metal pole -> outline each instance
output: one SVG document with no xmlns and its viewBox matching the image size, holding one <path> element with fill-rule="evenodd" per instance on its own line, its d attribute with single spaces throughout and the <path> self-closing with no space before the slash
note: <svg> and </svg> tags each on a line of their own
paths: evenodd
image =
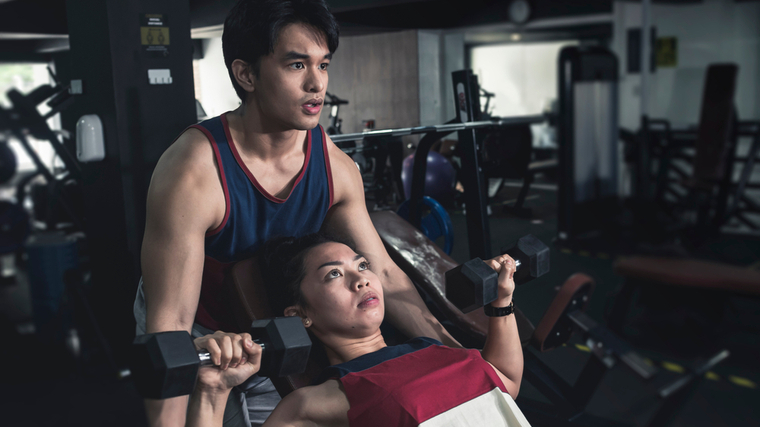
<svg viewBox="0 0 760 427">
<path fill-rule="evenodd" d="M 641 115 L 648 117 L 649 113 L 648 103 L 649 95 L 649 74 L 651 67 L 650 58 L 651 60 L 651 0 L 642 0 L 641 44 Z"/>
<path fill-rule="evenodd" d="M 395 137 L 416 134 L 430 133 L 434 132 L 447 134 L 456 131 L 475 129 L 480 129 L 495 128 L 509 125 L 522 124 L 536 124 L 545 122 L 549 117 L 548 113 L 547 115 L 534 115 L 494 118 L 493 120 L 473 121 L 462 123 L 448 123 L 439 125 L 423 126 L 404 128 L 374 130 L 358 133 L 331 135 L 330 139 L 334 142 L 354 141 L 369 137 L 381 137 L 390 136 Z"/>
<path fill-rule="evenodd" d="M 649 93 L 649 79 L 651 51 L 651 0 L 642 0 L 641 46 L 641 82 L 640 91 L 641 103 L 640 107 L 641 115 L 641 138 L 639 142 L 639 153 L 637 177 L 637 196 L 645 200 L 650 200 L 650 183 L 649 128 L 649 111 L 648 107 Z"/>
</svg>

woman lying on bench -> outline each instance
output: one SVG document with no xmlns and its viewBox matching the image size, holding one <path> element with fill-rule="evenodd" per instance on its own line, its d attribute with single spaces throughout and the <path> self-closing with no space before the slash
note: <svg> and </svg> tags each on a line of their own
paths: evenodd
<svg viewBox="0 0 760 427">
<path fill-rule="evenodd" d="M 286 315 L 300 317 L 304 325 L 323 345 L 331 366 L 310 386 L 295 390 L 283 399 L 266 422 L 264 426 L 329 425 L 373 426 L 521 426 L 529 424 L 512 400 L 519 391 L 523 366 L 522 351 L 514 316 L 501 309 L 501 315 L 490 319 L 488 336 L 482 351 L 449 348 L 430 338 L 419 337 L 397 346 L 387 346 L 379 329 L 384 317 L 383 289 L 368 260 L 347 245 L 321 235 L 310 235 L 298 239 L 286 238 L 268 242 L 260 258 L 265 283 L 278 284 L 267 290 L 271 304 Z M 217 334 L 196 339 L 196 347 L 206 349 L 227 369 L 201 368 L 198 384 L 190 402 L 188 425 L 222 425 L 222 416 L 230 389 L 258 371 L 261 354 L 258 345 L 252 342 L 248 334 Z M 499 295 L 492 307 L 511 307 L 514 284 L 515 261 L 507 255 L 503 255 L 485 262 L 499 273 Z"/>
</svg>

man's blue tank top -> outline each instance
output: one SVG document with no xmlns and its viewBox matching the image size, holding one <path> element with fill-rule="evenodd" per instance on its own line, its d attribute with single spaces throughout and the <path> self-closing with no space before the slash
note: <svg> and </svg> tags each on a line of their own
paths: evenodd
<svg viewBox="0 0 760 427">
<path fill-rule="evenodd" d="M 222 115 L 191 126 L 203 132 L 211 143 L 218 165 L 226 203 L 226 214 L 220 226 L 208 232 L 205 241 L 205 259 L 200 299 L 195 322 L 213 330 L 235 331 L 237 327 L 231 317 L 222 285 L 229 267 L 236 262 L 250 257 L 268 239 L 280 236 L 302 236 L 319 230 L 327 213 L 333 202 L 333 183 L 325 136 L 320 125 L 308 132 L 304 164 L 289 194 L 284 200 L 271 195 L 262 187 L 242 160 L 231 137 L 226 117 Z"/>
</svg>

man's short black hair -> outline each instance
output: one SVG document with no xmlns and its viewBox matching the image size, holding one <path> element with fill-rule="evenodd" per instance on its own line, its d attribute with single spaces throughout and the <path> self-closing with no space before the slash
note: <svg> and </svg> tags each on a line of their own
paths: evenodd
<svg viewBox="0 0 760 427">
<path fill-rule="evenodd" d="M 245 101 L 246 91 L 242 89 L 233 76 L 232 61 L 239 59 L 251 65 L 253 73 L 258 77 L 261 57 L 273 53 L 277 38 L 281 30 L 289 24 L 298 23 L 306 24 L 324 33 L 329 52 L 334 53 L 338 46 L 339 30 L 338 24 L 324 0 L 239 0 L 237 4 L 231 9 L 225 21 L 222 39 L 224 59 L 234 88 L 241 100 Z"/>
</svg>

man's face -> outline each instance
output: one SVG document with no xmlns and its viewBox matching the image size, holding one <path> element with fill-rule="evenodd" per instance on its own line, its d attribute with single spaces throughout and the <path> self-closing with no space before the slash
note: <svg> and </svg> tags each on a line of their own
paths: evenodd
<svg viewBox="0 0 760 427">
<path fill-rule="evenodd" d="M 314 128 L 318 123 L 328 83 L 328 68 L 331 56 L 323 34 L 318 30 L 303 24 L 290 24 L 280 31 L 273 53 L 261 58 L 259 77 L 255 81 L 255 88 L 252 94 L 260 112 L 267 121 L 266 126 L 278 130 L 288 130 L 292 129 L 305 130 Z"/>
</svg>

